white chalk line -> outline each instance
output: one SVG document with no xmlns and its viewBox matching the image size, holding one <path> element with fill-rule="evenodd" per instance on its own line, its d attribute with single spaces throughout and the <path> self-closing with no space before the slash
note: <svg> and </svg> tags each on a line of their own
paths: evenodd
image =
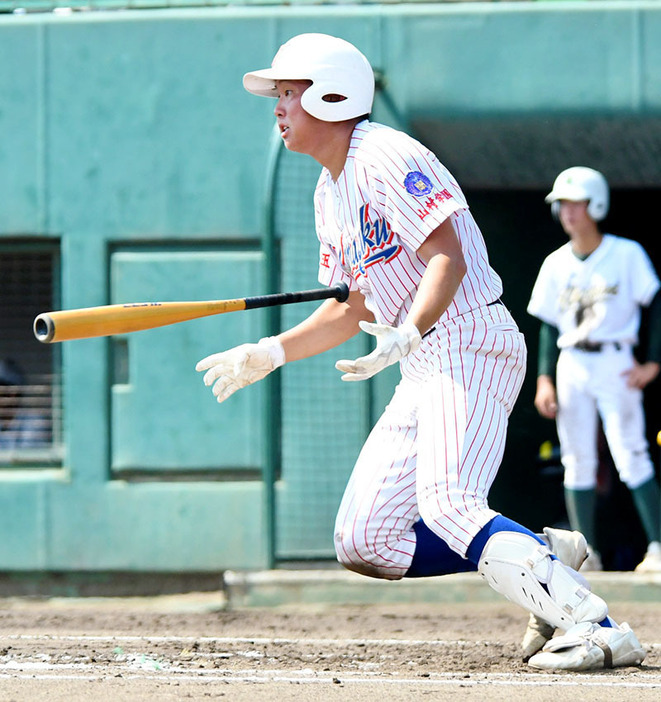
<svg viewBox="0 0 661 702">
<path fill-rule="evenodd" d="M 69 641 L 74 642 L 113 643 L 121 642 L 132 643 L 196 643 L 219 644 L 287 645 L 328 645 L 341 646 L 356 645 L 360 646 L 369 645 L 399 646 L 412 645 L 429 645 L 442 647 L 447 646 L 476 645 L 480 646 L 491 645 L 496 645 L 496 642 L 465 640 L 421 640 L 399 639 L 334 639 L 330 638 L 242 637 L 168 636 L 147 635 L 143 636 L 124 635 L 50 635 L 10 634 L 0 636 L 0 640 L 49 641 Z"/>
<path fill-rule="evenodd" d="M 380 676 L 359 677 L 346 672 L 326 673 L 318 676 L 310 675 L 310 670 L 283 673 L 264 671 L 259 674 L 211 672 L 199 671 L 194 674 L 168 670 L 159 675 L 134 672 L 122 672 L 121 679 L 162 682 L 241 683 L 284 683 L 337 685 L 372 684 L 394 686 L 398 685 L 475 687 L 482 685 L 497 685 L 505 687 L 534 687 L 549 686 L 607 688 L 657 688 L 661 682 L 661 675 L 647 676 L 650 680 L 613 681 L 610 676 L 596 673 L 591 675 L 567 673 L 562 679 L 555 674 L 550 675 L 521 673 L 479 674 L 479 678 L 468 678 L 459 673 L 435 676 L 408 678 Z M 92 681 L 116 677 L 116 670 L 99 669 L 98 672 L 82 671 L 78 674 L 55 672 L 37 672 L 36 667 L 23 671 L 19 669 L 11 673 L 0 673 L 0 680 L 5 679 Z M 69 669 L 74 666 L 53 666 L 53 668 L 65 667 Z"/>
<path fill-rule="evenodd" d="M 422 640 L 400 639 L 367 639 L 351 638 L 343 639 L 321 638 L 251 637 L 168 636 L 148 635 L 143 636 L 127 635 L 81 635 L 10 634 L 0 636 L 0 640 L 49 641 L 60 641 L 106 643 L 126 642 L 131 643 L 195 643 L 228 644 L 279 645 L 326 645 L 343 646 L 356 645 L 361 646 L 368 645 L 391 646 L 424 645 L 444 647 L 457 646 L 501 646 L 503 641 L 473 640 L 440 640 L 426 639 Z M 661 642 L 644 644 L 650 649 L 661 648 Z"/>
</svg>

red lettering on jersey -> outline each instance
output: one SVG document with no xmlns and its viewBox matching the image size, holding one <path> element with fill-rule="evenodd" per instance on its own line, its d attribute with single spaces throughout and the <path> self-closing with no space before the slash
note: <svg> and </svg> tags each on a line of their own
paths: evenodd
<svg viewBox="0 0 661 702">
<path fill-rule="evenodd" d="M 328 253 L 322 253 L 321 256 L 320 265 L 324 267 L 329 268 L 330 266 L 330 254 Z"/>
<path fill-rule="evenodd" d="M 421 220 L 424 220 L 426 216 L 427 216 L 431 213 L 428 210 L 424 209 L 418 209 L 417 212 L 418 215 Z"/>
<path fill-rule="evenodd" d="M 452 199 L 452 197 L 451 193 L 449 193 L 447 189 L 445 189 L 435 194 L 435 199 L 440 202 L 444 202 L 444 201 Z"/>
</svg>

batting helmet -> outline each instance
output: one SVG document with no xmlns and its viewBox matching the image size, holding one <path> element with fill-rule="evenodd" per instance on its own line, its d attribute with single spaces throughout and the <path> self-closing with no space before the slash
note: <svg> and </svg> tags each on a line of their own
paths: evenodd
<svg viewBox="0 0 661 702">
<path fill-rule="evenodd" d="M 371 113 L 375 87 L 374 73 L 366 57 L 354 46 L 345 40 L 324 34 L 309 33 L 295 36 L 280 47 L 274 58 L 270 68 L 247 73 L 243 78 L 243 86 L 253 94 L 269 97 L 277 97 L 275 81 L 280 80 L 309 80 L 313 83 L 301 96 L 301 105 L 306 112 L 318 119 L 329 122 L 338 122 Z M 335 96 L 342 96 L 339 102 Z"/>
<path fill-rule="evenodd" d="M 566 169 L 559 174 L 554 183 L 552 191 L 545 197 L 545 202 L 550 203 L 554 217 L 559 215 L 559 200 L 579 201 L 588 200 L 587 213 L 593 220 L 599 221 L 605 218 L 609 208 L 609 186 L 604 176 L 599 172 L 591 168 L 578 166 Z"/>
</svg>

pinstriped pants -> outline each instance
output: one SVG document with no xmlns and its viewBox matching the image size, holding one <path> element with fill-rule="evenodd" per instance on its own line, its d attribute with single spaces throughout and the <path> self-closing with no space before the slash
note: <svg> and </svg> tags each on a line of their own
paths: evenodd
<svg viewBox="0 0 661 702">
<path fill-rule="evenodd" d="M 335 544 L 338 560 L 348 569 L 378 578 L 399 579 L 408 571 L 415 548 L 414 523 L 422 518 L 430 529 L 462 557 L 478 531 L 497 514 L 488 507 L 488 493 L 498 471 L 504 452 L 508 419 L 525 377 L 526 344 L 509 312 L 502 304 L 484 307 L 441 324 L 423 340 L 420 348 L 402 361 L 402 378 L 389 404 L 364 445 L 347 486 L 335 522 Z"/>
</svg>

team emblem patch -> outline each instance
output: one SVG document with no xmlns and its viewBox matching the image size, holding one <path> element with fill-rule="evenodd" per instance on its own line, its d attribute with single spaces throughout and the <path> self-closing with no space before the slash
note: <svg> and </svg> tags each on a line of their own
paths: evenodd
<svg viewBox="0 0 661 702">
<path fill-rule="evenodd" d="M 429 178 L 419 171 L 413 171 L 408 173 L 404 180 L 404 184 L 408 192 L 416 197 L 420 197 L 428 194 L 432 191 L 433 187 L 432 183 Z"/>
</svg>

